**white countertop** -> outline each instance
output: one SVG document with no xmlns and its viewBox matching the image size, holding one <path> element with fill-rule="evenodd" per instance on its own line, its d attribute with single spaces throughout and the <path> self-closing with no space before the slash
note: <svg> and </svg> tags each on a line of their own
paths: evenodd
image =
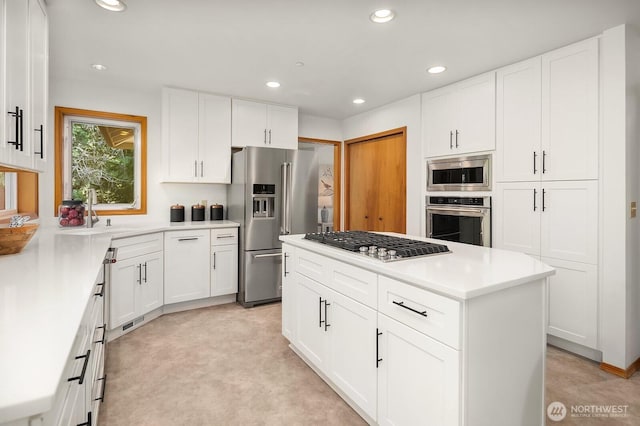
<svg viewBox="0 0 640 426">
<path fill-rule="evenodd" d="M 229 221 L 190 222 L 149 224 L 119 224 L 108 230 L 101 221 L 92 231 L 85 228 L 61 229 L 43 224 L 20 254 L 0 256 L 0 424 L 9 421 L 45 412 L 52 408 L 54 397 L 84 312 L 94 289 L 95 282 L 101 269 L 103 259 L 112 239 L 155 232 L 196 229 L 237 227 L 238 223 Z"/>
<path fill-rule="evenodd" d="M 450 253 L 385 262 L 357 253 L 353 253 L 316 242 L 303 239 L 304 235 L 281 236 L 280 240 L 286 243 L 402 281 L 458 300 L 466 300 L 546 277 L 555 273 L 554 269 L 526 254 L 510 251 L 391 233 L 384 233 L 389 235 L 444 244 L 450 248 Z"/>
</svg>

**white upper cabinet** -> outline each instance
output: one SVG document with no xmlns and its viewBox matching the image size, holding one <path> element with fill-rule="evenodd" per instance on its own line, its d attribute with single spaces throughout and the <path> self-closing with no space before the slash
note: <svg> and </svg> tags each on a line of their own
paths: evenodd
<svg viewBox="0 0 640 426">
<path fill-rule="evenodd" d="M 422 95 L 423 153 L 428 157 L 470 153 L 495 149 L 495 72 L 490 72 Z"/>
<path fill-rule="evenodd" d="M 163 181 L 168 182 L 223 183 L 230 183 L 231 133 L 231 98 L 181 89 L 163 88 L 163 117 L 162 121 L 163 135 Z"/>
<path fill-rule="evenodd" d="M 541 58 L 537 57 L 498 70 L 496 92 L 497 96 L 496 109 L 496 159 L 495 172 L 497 181 L 530 181 L 540 179 L 542 155 L 540 146 L 541 142 Z"/>
<path fill-rule="evenodd" d="M 2 67 L 4 74 L 0 74 L 0 85 L 4 90 L 3 102 L 0 108 L 2 128 L 0 136 L 0 163 L 17 168 L 41 171 L 45 168 L 44 159 L 46 148 L 45 144 L 47 92 L 47 42 L 48 38 L 46 9 L 39 0 L 6 0 L 0 1 L 2 25 L 0 32 Z"/>
<path fill-rule="evenodd" d="M 598 100 L 599 80 L 598 39 L 591 39 L 553 51 L 542 56 L 542 132 L 543 178 L 547 180 L 574 179 L 598 179 Z"/>
<path fill-rule="evenodd" d="M 292 149 L 297 149 L 298 143 L 298 109 L 294 107 L 275 105 L 258 102 L 236 99 L 232 100 L 232 146 L 237 147 L 253 146 Z"/>
</svg>

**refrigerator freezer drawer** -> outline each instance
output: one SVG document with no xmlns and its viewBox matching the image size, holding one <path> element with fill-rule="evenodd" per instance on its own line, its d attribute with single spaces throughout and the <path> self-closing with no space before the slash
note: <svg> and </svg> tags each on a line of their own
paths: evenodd
<svg viewBox="0 0 640 426">
<path fill-rule="evenodd" d="M 245 306 L 279 299 L 281 296 L 281 276 L 282 254 L 281 249 L 275 250 L 245 251 L 243 264 L 244 270 L 244 301 Z"/>
</svg>

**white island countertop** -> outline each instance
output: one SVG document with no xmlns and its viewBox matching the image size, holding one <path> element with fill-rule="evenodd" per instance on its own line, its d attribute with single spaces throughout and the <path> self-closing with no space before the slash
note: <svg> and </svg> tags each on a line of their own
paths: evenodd
<svg viewBox="0 0 640 426">
<path fill-rule="evenodd" d="M 393 233 L 384 233 L 388 235 L 448 245 L 451 252 L 449 253 L 384 262 L 364 255 L 303 239 L 304 235 L 295 235 L 281 236 L 280 240 L 285 243 L 372 271 L 445 296 L 460 300 L 465 300 L 488 294 L 549 276 L 556 272 L 553 268 L 526 254 L 510 251 Z"/>
<path fill-rule="evenodd" d="M 21 418 L 46 412 L 52 408 L 57 388 L 85 310 L 94 290 L 95 282 L 101 270 L 102 263 L 112 239 L 156 232 L 237 227 L 238 223 L 229 221 L 213 221 L 147 224 L 139 221 L 135 223 L 119 223 L 109 229 L 101 220 L 94 229 L 81 228 L 65 229 L 42 225 L 20 254 L 0 256 L 0 424 Z"/>
</svg>

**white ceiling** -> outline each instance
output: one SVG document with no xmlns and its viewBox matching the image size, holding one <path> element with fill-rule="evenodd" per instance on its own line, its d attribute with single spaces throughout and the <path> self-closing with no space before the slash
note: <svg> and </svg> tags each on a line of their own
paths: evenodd
<svg viewBox="0 0 640 426">
<path fill-rule="evenodd" d="M 167 85 L 299 106 L 302 113 L 340 119 L 577 41 L 624 23 L 640 28 L 640 0 L 232 0 L 125 0 L 129 8 L 123 13 L 108 12 L 97 6 L 93 0 L 47 0 L 50 22 L 50 72 L 54 85 L 56 78 L 104 81 L 99 84 L 154 90 Z M 395 9 L 398 18 L 387 24 L 374 24 L 367 18 L 375 8 Z M 434 64 L 445 64 L 449 69 L 441 75 L 429 75 L 424 70 Z M 264 83 L 273 78 L 283 85 L 278 89 L 267 88 Z M 100 73 L 89 67 L 94 63 L 105 64 L 109 69 Z M 357 96 L 366 99 L 366 104 L 354 105 L 351 101 Z M 296 61 L 303 61 L 305 66 L 297 68 Z"/>
</svg>

